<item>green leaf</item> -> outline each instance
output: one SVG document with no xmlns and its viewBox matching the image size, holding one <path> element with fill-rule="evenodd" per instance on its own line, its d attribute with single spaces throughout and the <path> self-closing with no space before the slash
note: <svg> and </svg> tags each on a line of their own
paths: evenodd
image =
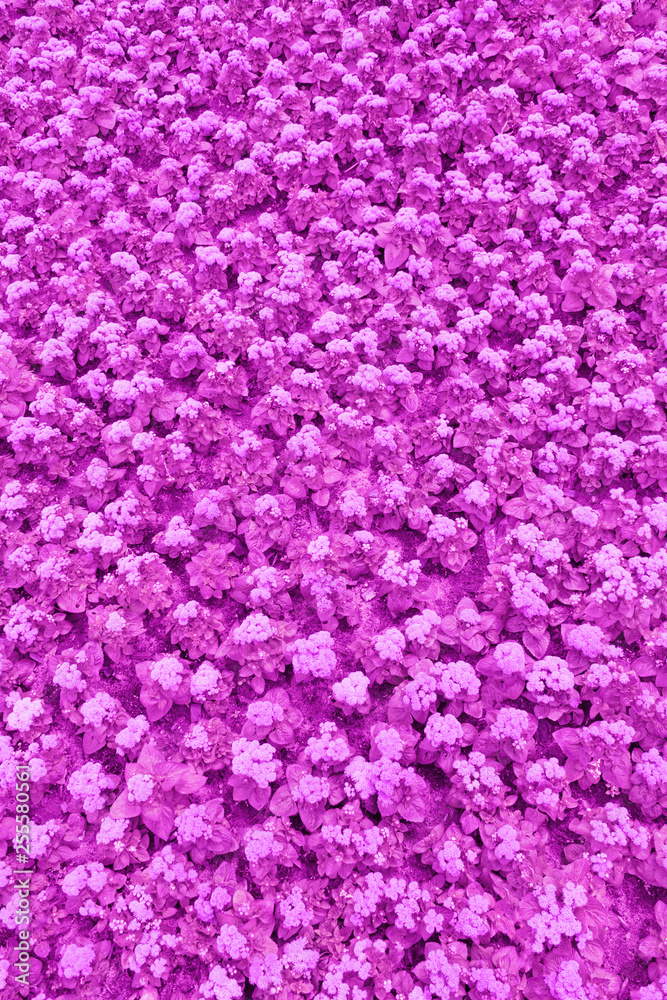
<svg viewBox="0 0 667 1000">
<path fill-rule="evenodd" d="M 169 711 L 173 704 L 172 699 L 162 694 L 156 694 L 151 688 L 142 688 L 140 695 L 140 701 L 146 710 L 146 715 L 149 722 L 156 722 L 163 718 Z"/>
<path fill-rule="evenodd" d="M 325 807 L 322 803 L 315 805 L 304 802 L 299 806 L 299 816 L 305 827 L 311 833 L 318 829 L 321 825 L 323 821 L 325 813 Z"/>
<path fill-rule="evenodd" d="M 155 774 L 157 766 L 165 763 L 165 758 L 161 751 L 157 748 L 156 743 L 152 741 L 143 746 L 137 762 L 141 769 L 145 770 L 151 774 Z"/>
<path fill-rule="evenodd" d="M 286 747 L 291 745 L 294 741 L 294 731 L 291 725 L 284 721 L 277 724 L 269 738 L 269 742 L 278 747 Z"/>
<path fill-rule="evenodd" d="M 384 258 L 385 266 L 390 270 L 395 270 L 401 266 L 409 257 L 409 249 L 389 242 L 385 248 L 384 253 Z"/>
<path fill-rule="evenodd" d="M 312 498 L 313 502 L 318 506 L 322 507 L 326 507 L 328 505 L 330 496 L 330 491 L 327 489 L 321 489 L 312 494 Z"/>
<path fill-rule="evenodd" d="M 274 794 L 269 805 L 269 812 L 272 812 L 274 816 L 295 816 L 298 811 L 287 785 L 281 785 Z"/>
<path fill-rule="evenodd" d="M 398 809 L 400 816 L 408 822 L 421 823 L 424 821 L 426 808 L 423 797 L 419 795 L 413 795 L 409 800 L 405 800 L 399 804 Z"/>
<path fill-rule="evenodd" d="M 188 795 L 193 794 L 201 790 L 206 784 L 207 780 L 205 776 L 190 769 L 188 769 L 186 773 L 177 779 L 174 786 L 175 790 L 180 793 Z"/>
<path fill-rule="evenodd" d="M 631 758 L 629 754 L 625 751 L 623 758 L 615 762 L 610 766 L 603 766 L 601 769 L 601 775 L 605 781 L 622 789 L 626 789 L 630 787 L 632 768 Z"/>
<path fill-rule="evenodd" d="M 70 613 L 81 613 L 85 611 L 86 605 L 86 595 L 85 591 L 77 590 L 74 589 L 59 596 L 57 603 L 60 610 Z"/>
<path fill-rule="evenodd" d="M 133 818 L 141 814 L 141 804 L 129 802 L 127 790 L 124 790 L 110 807 L 110 815 L 114 818 L 122 819 L 123 818 Z"/>
<path fill-rule="evenodd" d="M 106 741 L 106 730 L 102 729 L 94 729 L 85 731 L 83 738 L 83 750 L 86 755 L 94 753 L 105 745 Z"/>
<path fill-rule="evenodd" d="M 216 855 L 222 855 L 232 853 L 238 849 L 239 842 L 233 835 L 231 831 L 225 827 L 221 827 L 216 832 L 209 845 Z"/>
<path fill-rule="evenodd" d="M 525 646 L 536 658 L 540 659 L 546 654 L 550 641 L 550 635 L 545 631 L 539 638 L 529 631 L 523 632 L 523 642 Z"/>
<path fill-rule="evenodd" d="M 175 811 L 173 807 L 166 803 L 155 803 L 149 802 L 144 804 L 141 812 L 142 820 L 148 829 L 157 836 L 166 841 L 169 837 L 173 829 L 174 823 Z"/>
<path fill-rule="evenodd" d="M 255 810 L 261 810 L 269 801 L 271 794 L 270 788 L 262 789 L 255 787 L 247 798 L 249 803 Z"/>
<path fill-rule="evenodd" d="M 581 746 L 581 740 L 577 730 L 571 728 L 559 729 L 553 734 L 553 739 L 567 756 L 572 756 Z"/>
</svg>

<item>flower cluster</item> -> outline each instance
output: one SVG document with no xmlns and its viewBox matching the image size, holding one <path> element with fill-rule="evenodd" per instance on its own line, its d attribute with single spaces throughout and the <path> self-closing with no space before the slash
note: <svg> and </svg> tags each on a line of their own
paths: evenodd
<svg viewBox="0 0 667 1000">
<path fill-rule="evenodd" d="M 380 1000 L 663 1000 L 667 991 L 667 487 L 667 20 L 662 3 L 472 0 L 244 0 L 85 0 L 0 4 L 0 147 L 0 804 L 13 816 L 17 767 L 28 767 L 34 988 L 46 995 L 237 999 Z M 22 902 L 11 882 L 19 825 L 0 821 L 0 926 L 10 932 Z M 10 988 L 10 951 L 1 946 L 0 993 Z"/>
</svg>

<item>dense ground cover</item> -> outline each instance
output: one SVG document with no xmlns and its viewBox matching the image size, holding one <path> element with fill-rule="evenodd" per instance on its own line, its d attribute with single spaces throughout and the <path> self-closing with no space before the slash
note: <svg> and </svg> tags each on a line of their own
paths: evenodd
<svg viewBox="0 0 667 1000">
<path fill-rule="evenodd" d="M 667 996 L 667 543 L 667 16 L 660 3 L 428 2 L 201 3 L 0 2 L 0 232 L 0 713 L 0 993 L 15 997 L 15 766 L 29 764 L 31 779 L 31 995 L 38 997 L 401 1000 L 665 1000 Z"/>
</svg>

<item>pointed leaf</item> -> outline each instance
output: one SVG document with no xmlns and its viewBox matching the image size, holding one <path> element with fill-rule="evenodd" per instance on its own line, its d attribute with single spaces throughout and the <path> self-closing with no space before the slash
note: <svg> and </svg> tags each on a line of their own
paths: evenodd
<svg viewBox="0 0 667 1000">
<path fill-rule="evenodd" d="M 605 269 L 598 272 L 591 278 L 590 283 L 593 301 L 597 308 L 604 309 L 612 309 L 615 305 L 617 301 L 617 296 L 613 286 L 604 272 Z"/>
<path fill-rule="evenodd" d="M 327 489 L 323 489 L 313 493 L 312 498 L 313 502 L 318 506 L 322 507 L 326 507 L 328 505 L 330 497 L 330 491 Z"/>
<path fill-rule="evenodd" d="M 585 304 L 580 295 L 572 291 L 568 291 L 565 296 L 561 304 L 561 307 L 564 312 L 578 312 L 584 309 Z"/>
<path fill-rule="evenodd" d="M 146 716 L 149 722 L 156 722 L 163 718 L 169 711 L 173 705 L 173 701 L 165 695 L 159 695 L 155 693 L 150 689 L 142 688 L 140 695 L 140 701 L 146 710 Z"/>
<path fill-rule="evenodd" d="M 565 728 L 557 731 L 553 734 L 553 738 L 560 748 L 567 756 L 571 756 L 581 748 L 581 739 L 577 729 Z"/>
<path fill-rule="evenodd" d="M 268 802 L 271 796 L 271 792 L 270 788 L 262 789 L 255 787 L 247 798 L 249 803 L 255 810 L 261 810 Z"/>
<path fill-rule="evenodd" d="M 129 803 L 127 790 L 124 790 L 110 807 L 110 815 L 114 818 L 132 818 L 140 815 L 141 811 L 141 805 L 137 803 Z"/>
<path fill-rule="evenodd" d="M 153 741 L 144 745 L 138 758 L 137 763 L 141 768 L 155 775 L 155 768 L 159 765 L 165 763 L 165 757 Z"/>
<path fill-rule="evenodd" d="M 174 786 L 175 790 L 182 794 L 191 795 L 201 790 L 206 784 L 207 780 L 205 776 L 189 769 L 187 773 L 178 778 Z"/>
<path fill-rule="evenodd" d="M 384 250 L 384 258 L 385 266 L 390 270 L 395 270 L 401 266 L 409 257 L 409 249 L 392 243 L 388 243 Z"/>
<path fill-rule="evenodd" d="M 546 654 L 550 641 L 550 637 L 547 631 L 543 635 L 538 637 L 528 631 L 523 632 L 523 642 L 525 646 L 536 658 L 541 659 Z"/>
<path fill-rule="evenodd" d="M 166 803 L 155 803 L 149 802 L 144 804 L 141 813 L 143 822 L 148 829 L 157 836 L 166 841 L 169 837 L 173 829 L 174 823 L 175 811 L 173 807 Z"/>
<path fill-rule="evenodd" d="M 626 789 L 630 787 L 632 769 L 632 765 L 630 755 L 626 752 L 621 760 L 615 762 L 610 766 L 603 766 L 601 769 L 601 775 L 605 781 L 622 789 Z"/>
<path fill-rule="evenodd" d="M 325 807 L 323 803 L 315 805 L 304 802 L 299 807 L 299 816 L 305 827 L 311 833 L 318 829 L 321 825 L 323 821 L 325 813 Z"/>
<path fill-rule="evenodd" d="M 83 740 L 83 750 L 86 755 L 94 753 L 105 745 L 106 741 L 106 730 L 93 729 L 95 730 L 88 730 L 84 733 Z"/>
<path fill-rule="evenodd" d="M 420 823 L 424 821 L 426 809 L 424 800 L 421 795 L 413 795 L 409 800 L 401 802 L 398 807 L 398 811 L 402 818 L 409 822 Z"/>
<path fill-rule="evenodd" d="M 298 783 L 302 777 L 310 773 L 309 769 L 305 765 L 298 763 L 287 765 L 285 772 L 288 784 L 290 788 Z"/>
<path fill-rule="evenodd" d="M 64 594 L 60 595 L 57 602 L 60 610 L 70 613 L 81 613 L 85 611 L 86 605 L 86 592 L 80 590 L 72 589 Z"/>
<path fill-rule="evenodd" d="M 293 744 L 294 740 L 294 731 L 292 726 L 288 722 L 284 721 L 277 724 L 269 737 L 269 742 L 278 747 L 287 747 Z"/>
</svg>

